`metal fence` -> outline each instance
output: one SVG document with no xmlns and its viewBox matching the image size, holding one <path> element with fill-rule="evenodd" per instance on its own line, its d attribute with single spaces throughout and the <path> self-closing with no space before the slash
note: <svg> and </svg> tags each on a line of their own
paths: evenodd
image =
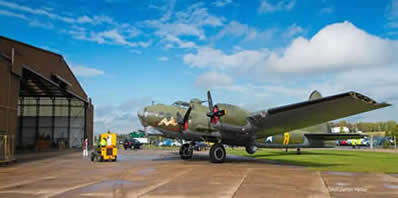
<svg viewBox="0 0 398 198">
<path fill-rule="evenodd" d="M 13 135 L 0 135 L 0 163 L 14 161 L 15 159 L 15 136 Z"/>
</svg>

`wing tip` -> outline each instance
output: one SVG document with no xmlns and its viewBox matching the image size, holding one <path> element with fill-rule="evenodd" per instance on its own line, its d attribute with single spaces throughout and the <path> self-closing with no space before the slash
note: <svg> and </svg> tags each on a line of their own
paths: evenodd
<svg viewBox="0 0 398 198">
<path fill-rule="evenodd" d="M 372 99 L 367 96 L 364 95 L 360 93 L 354 91 L 350 91 L 349 94 L 354 98 L 370 104 L 376 105 L 382 107 L 392 106 L 393 105 L 385 102 L 383 102 L 379 103 Z"/>
</svg>

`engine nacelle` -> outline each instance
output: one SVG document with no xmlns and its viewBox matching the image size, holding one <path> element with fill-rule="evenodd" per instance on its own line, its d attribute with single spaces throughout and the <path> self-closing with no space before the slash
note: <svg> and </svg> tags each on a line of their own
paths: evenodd
<svg viewBox="0 0 398 198">
<path fill-rule="evenodd" d="M 247 153 L 252 154 L 254 154 L 256 152 L 257 148 L 257 146 L 252 145 L 250 146 L 246 146 L 245 148 Z"/>
</svg>

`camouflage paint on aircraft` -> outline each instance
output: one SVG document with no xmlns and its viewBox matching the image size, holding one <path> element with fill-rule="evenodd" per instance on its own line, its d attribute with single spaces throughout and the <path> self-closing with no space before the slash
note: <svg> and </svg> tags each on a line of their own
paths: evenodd
<svg viewBox="0 0 398 198">
<path fill-rule="evenodd" d="M 141 112 L 138 112 L 138 116 L 141 122 L 144 126 L 151 126 L 155 129 L 161 132 L 162 136 L 180 138 L 190 141 L 200 141 L 205 140 L 211 142 L 220 143 L 235 146 L 244 146 L 249 153 L 254 153 L 257 147 L 272 147 L 276 148 L 295 147 L 299 148 L 304 147 L 326 147 L 326 142 L 344 138 L 352 139 L 361 136 L 357 134 L 331 134 L 327 122 L 333 120 L 389 106 L 391 105 L 387 103 L 379 103 L 363 95 L 356 92 L 349 92 L 326 97 L 322 97 L 318 91 L 312 92 L 308 101 L 301 102 L 260 111 L 250 113 L 246 110 L 237 106 L 229 104 L 217 104 L 213 105 L 212 99 L 208 91 L 208 101 L 201 101 L 197 99 L 192 99 L 189 103 L 179 101 L 172 105 L 159 104 L 148 106 Z M 208 106 L 203 105 L 203 102 L 208 102 Z"/>
</svg>

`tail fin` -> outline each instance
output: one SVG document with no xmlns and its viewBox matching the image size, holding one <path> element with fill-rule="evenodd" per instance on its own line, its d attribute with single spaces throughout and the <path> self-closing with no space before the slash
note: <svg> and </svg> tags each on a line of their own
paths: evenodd
<svg viewBox="0 0 398 198">
<path fill-rule="evenodd" d="M 309 101 L 317 99 L 322 98 L 322 97 L 321 93 L 316 90 L 315 90 L 310 94 Z"/>
<path fill-rule="evenodd" d="M 324 133 L 331 133 L 331 129 L 328 123 L 326 123 L 328 122 L 312 126 L 303 129 L 301 130 L 311 132 Z M 322 96 L 320 92 L 316 90 L 315 90 L 310 94 L 309 99 L 310 101 L 322 98 Z"/>
</svg>

